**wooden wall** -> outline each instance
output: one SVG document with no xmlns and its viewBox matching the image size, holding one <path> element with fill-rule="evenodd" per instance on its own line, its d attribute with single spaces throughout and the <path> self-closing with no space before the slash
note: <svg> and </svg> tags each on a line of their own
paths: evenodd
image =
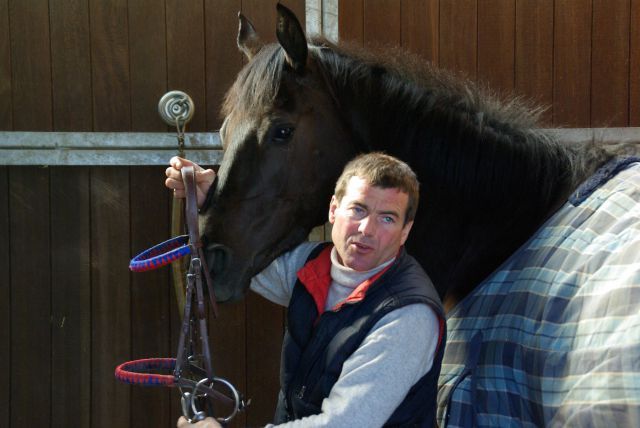
<svg viewBox="0 0 640 428">
<path fill-rule="evenodd" d="M 501 92 L 518 94 L 548 107 L 544 119 L 548 127 L 640 126 L 640 0 L 344 0 L 339 2 L 339 20 L 340 38 L 363 44 L 381 44 L 399 46 L 423 56 L 445 68 L 463 73 L 472 79 L 480 81 Z"/>
<path fill-rule="evenodd" d="M 174 355 L 179 323 L 168 270 L 131 275 L 126 267 L 131 256 L 169 237 L 170 194 L 162 187 L 164 167 L 0 167 L 0 272 L 0 364 L 0 426 L 107 427 L 171 427 L 177 418 L 177 393 L 116 384 L 112 374 L 116 365 L 133 358 Z M 166 131 L 156 112 L 157 99 L 170 88 L 187 91 L 196 103 L 196 114 L 188 130 L 209 131 L 219 127 L 218 108 L 222 95 L 243 63 L 235 45 L 238 9 L 243 11 L 266 39 L 274 39 L 275 3 L 261 0 L 0 0 L 0 131 Z M 514 91 L 550 106 L 545 117 L 550 126 L 640 126 L 640 0 L 343 0 L 339 2 L 340 37 L 358 42 L 400 45 L 452 70 L 459 70 L 504 92 Z M 216 372 L 234 382 L 253 401 L 249 410 L 233 426 L 257 426 L 268 421 L 274 409 L 283 319 L 283 310 L 251 294 L 242 302 L 221 307 L 221 319 L 211 322 Z M 304 16 L 304 0 L 286 0 L 300 18 Z"/>
<path fill-rule="evenodd" d="M 168 269 L 135 275 L 128 271 L 129 257 L 169 237 L 170 193 L 163 188 L 164 167 L 87 167 L 0 167 L 0 270 L 4 273 L 0 285 L 0 427 L 173 427 L 179 414 L 177 393 L 168 390 L 126 386 L 113 380 L 115 365 L 135 358 L 175 355 L 179 321 Z M 157 100 L 168 90 L 179 89 L 191 94 L 197 109 L 189 131 L 210 131 L 218 128 L 220 100 L 244 61 L 235 44 L 238 10 L 250 17 L 265 39 L 275 39 L 275 3 L 258 0 L 64 0 L 0 0 L 0 131 L 168 131 L 157 114 Z M 251 295 L 245 301 L 221 307 L 220 320 L 210 322 L 216 373 L 229 379 L 253 401 L 251 407 L 232 426 L 258 426 L 271 420 L 275 406 L 284 310 Z M 304 0 L 283 1 L 304 19 Z"/>
</svg>

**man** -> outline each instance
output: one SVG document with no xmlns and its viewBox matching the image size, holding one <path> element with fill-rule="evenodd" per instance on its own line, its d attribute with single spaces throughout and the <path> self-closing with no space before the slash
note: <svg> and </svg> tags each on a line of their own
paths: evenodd
<svg viewBox="0 0 640 428">
<path fill-rule="evenodd" d="M 281 368 L 281 390 L 274 423 L 284 427 L 371 427 L 387 425 L 402 426 L 435 426 L 437 383 L 444 345 L 444 316 L 437 294 L 428 277 L 415 260 L 404 251 L 403 247 L 413 224 L 419 198 L 417 178 L 409 166 L 393 157 L 380 153 L 360 155 L 347 165 L 338 181 L 329 208 L 329 221 L 332 225 L 332 244 L 304 243 L 273 261 L 267 268 L 252 279 L 251 289 L 274 302 L 288 307 L 288 326 L 283 345 Z M 192 162 L 173 157 L 167 170 L 166 184 L 179 198 L 184 196 L 179 168 Z M 216 174 L 195 165 L 199 204 L 203 202 Z M 214 426 L 215 422 L 208 417 L 203 426 Z M 185 426 L 187 422 L 181 419 L 178 426 Z"/>
</svg>

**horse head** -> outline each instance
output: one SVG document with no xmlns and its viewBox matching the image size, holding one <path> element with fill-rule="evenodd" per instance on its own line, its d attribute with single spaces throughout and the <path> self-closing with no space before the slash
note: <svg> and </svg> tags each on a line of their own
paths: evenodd
<svg viewBox="0 0 640 428">
<path fill-rule="evenodd" d="M 327 89 L 320 71 L 309 56 L 306 38 L 296 17 L 285 7 L 278 5 L 277 44 L 263 44 L 250 21 L 239 14 L 238 46 L 249 60 L 228 92 L 223 108 L 225 119 L 220 131 L 224 154 L 208 206 L 204 210 L 202 218 L 204 239 L 208 244 L 209 264 L 215 275 L 216 294 L 219 301 L 239 299 L 248 287 L 251 277 L 263 269 L 276 257 L 304 240 L 313 227 L 326 221 L 329 202 L 335 181 L 343 166 L 355 153 L 349 142 L 350 138 L 337 113 L 335 99 Z"/>
</svg>

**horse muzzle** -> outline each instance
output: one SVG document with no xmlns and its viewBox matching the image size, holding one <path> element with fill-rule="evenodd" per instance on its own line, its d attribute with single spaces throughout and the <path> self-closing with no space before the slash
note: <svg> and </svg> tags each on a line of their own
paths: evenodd
<svg viewBox="0 0 640 428">
<path fill-rule="evenodd" d="M 247 281 L 243 276 L 243 270 L 234 269 L 232 261 L 232 251 L 227 247 L 221 244 L 213 243 L 205 246 L 204 250 L 207 266 L 211 275 L 216 299 L 220 303 L 240 300 L 244 295 L 245 288 L 243 283 Z"/>
</svg>

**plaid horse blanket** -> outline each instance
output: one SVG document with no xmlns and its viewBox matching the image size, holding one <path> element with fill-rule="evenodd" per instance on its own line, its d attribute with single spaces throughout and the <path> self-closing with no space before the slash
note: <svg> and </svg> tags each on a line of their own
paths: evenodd
<svg viewBox="0 0 640 428">
<path fill-rule="evenodd" d="M 640 427 L 640 158 L 626 158 L 610 162 L 582 185 L 562 208 L 539 229 L 517 252 L 448 314 L 447 324 L 448 332 L 446 349 L 439 382 L 438 419 L 440 426 L 455 427 Z"/>
</svg>

